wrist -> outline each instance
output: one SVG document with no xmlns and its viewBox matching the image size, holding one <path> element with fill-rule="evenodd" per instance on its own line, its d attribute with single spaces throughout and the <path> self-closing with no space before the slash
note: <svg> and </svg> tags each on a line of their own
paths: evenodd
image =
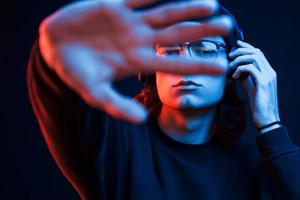
<svg viewBox="0 0 300 200">
<path fill-rule="evenodd" d="M 261 127 L 263 127 L 277 121 L 281 122 L 280 121 L 280 117 L 278 115 L 276 116 L 272 114 L 272 115 L 265 116 L 263 117 L 261 116 L 257 118 L 254 118 L 254 122 L 256 127 L 259 129 Z"/>
<path fill-rule="evenodd" d="M 274 124 L 274 125 L 264 128 L 263 128 L 259 130 L 261 134 L 263 134 L 271 130 L 278 128 L 282 126 L 281 124 Z"/>
<path fill-rule="evenodd" d="M 256 125 L 257 130 L 262 134 L 263 134 L 271 130 L 281 127 L 282 124 L 279 118 L 275 118 L 277 119 L 273 119 L 272 121 L 269 121 L 265 123 L 258 125 Z"/>
</svg>

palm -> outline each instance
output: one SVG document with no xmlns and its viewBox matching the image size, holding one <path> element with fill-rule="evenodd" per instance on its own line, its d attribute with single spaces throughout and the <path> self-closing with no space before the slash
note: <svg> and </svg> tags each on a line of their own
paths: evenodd
<svg viewBox="0 0 300 200">
<path fill-rule="evenodd" d="M 85 1 L 74 3 L 59 11 L 45 20 L 40 29 L 40 45 L 42 54 L 49 66 L 53 68 L 64 82 L 81 95 L 82 98 L 92 106 L 103 110 L 115 117 L 135 122 L 143 121 L 146 116 L 145 108 L 128 97 L 123 97 L 112 88 L 112 81 L 140 72 L 150 73 L 157 70 L 176 74 L 188 73 L 192 74 L 199 73 L 223 73 L 225 69 L 224 63 L 207 63 L 190 60 L 181 60 L 177 58 L 171 58 L 165 59 L 156 57 L 152 48 L 158 42 L 172 43 L 189 40 L 213 34 L 226 34 L 231 26 L 229 19 L 220 18 L 203 26 L 182 26 L 174 25 L 172 29 L 165 30 L 156 28 L 178 22 L 190 17 L 187 11 L 193 9 L 192 15 L 205 16 L 211 8 L 209 3 L 214 1 L 199 1 L 198 12 L 194 10 L 198 8 L 194 4 L 186 7 L 172 5 L 137 13 L 123 3 L 117 3 L 105 4 L 98 1 Z M 174 17 L 165 15 L 173 9 Z"/>
</svg>

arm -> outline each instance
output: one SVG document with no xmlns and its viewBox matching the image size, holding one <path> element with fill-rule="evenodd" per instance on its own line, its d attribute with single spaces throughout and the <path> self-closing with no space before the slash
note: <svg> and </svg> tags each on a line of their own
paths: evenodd
<svg viewBox="0 0 300 200">
<path fill-rule="evenodd" d="M 168 58 L 156 57 L 153 47 L 158 43 L 173 43 L 197 39 L 211 35 L 226 35 L 232 27 L 232 20 L 226 16 L 217 16 L 196 25 L 176 24 L 187 19 L 212 16 L 219 6 L 216 0 L 210 0 L 175 2 L 137 11 L 132 10 L 160 1 L 154 0 L 137 1 L 133 0 L 112 2 L 90 0 L 92 1 L 78 1 L 59 10 L 45 19 L 40 26 L 40 37 L 39 44 L 41 52 L 45 61 L 64 83 L 78 94 L 86 102 L 92 107 L 103 110 L 113 117 L 136 123 L 143 123 L 147 118 L 147 111 L 142 105 L 133 100 L 118 93 L 112 86 L 112 82 L 140 73 L 152 73 L 159 71 L 175 74 L 222 74 L 227 68 L 225 59 L 212 62 L 192 59 Z"/>
<path fill-rule="evenodd" d="M 97 194 L 97 186 L 93 177 L 93 167 L 84 141 L 83 132 L 84 108 L 78 103 L 82 99 L 91 107 L 102 110 L 116 118 L 123 119 L 136 123 L 141 122 L 146 119 L 147 112 L 143 106 L 130 98 L 120 95 L 112 86 L 112 82 L 141 72 L 146 73 L 152 73 L 157 70 L 173 73 L 222 73 L 225 69 L 224 63 L 208 63 L 183 60 L 179 58 L 169 59 L 158 58 L 152 50 L 153 46 L 159 42 L 173 43 L 182 41 L 191 40 L 209 35 L 223 35 L 228 33 L 232 26 L 231 21 L 228 17 L 214 17 L 208 21 L 197 26 L 189 25 L 185 27 L 176 25 L 176 23 L 192 17 L 205 17 L 213 15 L 218 6 L 217 1 L 213 0 L 182 2 L 177 2 L 173 4 L 162 5 L 136 12 L 132 9 L 143 7 L 157 1 L 153 0 L 138 1 L 132 0 L 115 2 L 90 0 L 92 1 L 77 1 L 62 8 L 45 19 L 40 26 L 38 41 L 33 49 L 28 67 L 28 85 L 31 102 L 46 142 L 56 162 L 61 170 L 84 199 L 93 199 Z M 161 29 L 172 24 L 173 30 L 169 32 Z"/>
<path fill-rule="evenodd" d="M 241 80 L 244 88 L 248 94 L 249 104 L 252 114 L 252 118 L 256 126 L 257 127 L 261 127 L 276 121 L 280 121 L 277 97 L 277 74 L 270 65 L 262 52 L 258 49 L 247 43 L 242 41 L 238 41 L 239 48 L 231 52 L 229 55 L 233 60 L 229 66 L 235 69 L 235 71 L 232 76 L 235 80 L 245 73 L 250 75 Z M 300 199 L 300 155 L 299 148 L 290 141 L 286 127 L 276 124 L 272 126 L 262 129 L 256 140 L 257 145 L 261 153 L 262 161 L 262 168 L 265 173 L 261 174 L 265 188 L 270 188 L 270 184 L 277 186 L 277 189 L 272 191 L 272 196 L 279 190 L 285 199 Z M 265 180 L 265 175 L 268 175 L 267 180 Z"/>
<path fill-rule="evenodd" d="M 270 130 L 261 135 L 256 138 L 256 142 L 261 154 L 262 162 L 261 160 L 262 167 L 264 171 L 268 176 L 283 196 L 282 197 L 286 199 L 300 199 L 300 151 L 298 147 L 292 143 L 288 135 L 287 127 L 282 126 L 277 128 Z"/>
<path fill-rule="evenodd" d="M 97 184 L 94 178 L 93 170 L 91 165 L 91 161 L 86 151 L 87 149 L 83 133 L 84 107 L 79 105 L 79 97 L 62 82 L 56 75 L 46 64 L 41 56 L 37 43 L 36 43 L 32 50 L 28 66 L 27 78 L 30 100 L 47 145 L 51 153 L 59 168 L 78 192 L 83 199 L 95 199 L 97 195 Z"/>
</svg>

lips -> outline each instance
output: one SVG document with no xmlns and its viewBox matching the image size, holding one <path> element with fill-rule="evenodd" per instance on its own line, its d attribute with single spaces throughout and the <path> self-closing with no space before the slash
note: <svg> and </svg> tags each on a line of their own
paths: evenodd
<svg viewBox="0 0 300 200">
<path fill-rule="evenodd" d="M 197 86 L 202 86 L 202 85 L 189 80 L 190 81 L 184 81 L 182 80 L 177 83 L 178 84 L 173 85 L 173 87 L 186 86 L 192 85 Z"/>
</svg>

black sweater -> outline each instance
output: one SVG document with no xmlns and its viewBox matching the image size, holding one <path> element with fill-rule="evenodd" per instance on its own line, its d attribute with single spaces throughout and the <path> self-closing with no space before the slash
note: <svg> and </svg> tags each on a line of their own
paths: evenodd
<svg viewBox="0 0 300 200">
<path fill-rule="evenodd" d="M 120 120 L 115 119 L 103 112 L 95 110 L 84 104 L 77 94 L 67 87 L 46 64 L 41 56 L 36 44 L 32 51 L 28 67 L 28 82 L 29 92 L 33 108 L 50 151 L 60 169 L 80 194 L 82 198 L 110 200 L 121 199 L 141 200 L 152 199 L 182 200 L 189 199 L 217 200 L 276 199 L 300 199 L 300 149 L 292 143 L 285 126 L 271 130 L 257 137 L 255 141 L 244 141 L 240 139 L 229 146 L 221 146 L 214 137 L 206 143 L 199 145 L 190 145 L 173 140 L 162 131 L 155 120 L 141 125 L 136 125 Z"/>
</svg>

